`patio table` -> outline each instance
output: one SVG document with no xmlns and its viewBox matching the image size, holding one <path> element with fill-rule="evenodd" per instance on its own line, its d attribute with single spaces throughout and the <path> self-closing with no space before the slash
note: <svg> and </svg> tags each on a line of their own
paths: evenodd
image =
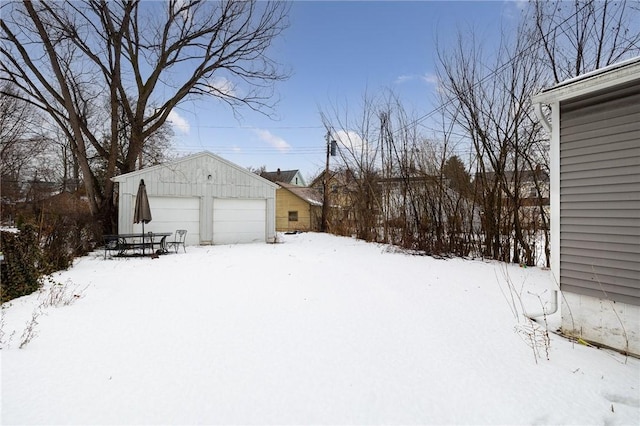
<svg viewBox="0 0 640 426">
<path fill-rule="evenodd" d="M 167 237 L 174 234 L 170 232 L 150 232 L 146 233 L 138 233 L 104 235 L 105 259 L 108 251 L 117 251 L 120 256 L 124 255 L 128 252 L 134 252 L 141 249 L 144 255 L 146 249 L 150 249 L 150 253 L 164 254 L 168 252 L 166 242 Z"/>
</svg>

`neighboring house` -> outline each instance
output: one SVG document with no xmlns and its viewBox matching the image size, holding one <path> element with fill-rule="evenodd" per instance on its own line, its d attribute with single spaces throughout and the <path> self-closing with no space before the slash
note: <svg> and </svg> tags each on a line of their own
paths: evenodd
<svg viewBox="0 0 640 426">
<path fill-rule="evenodd" d="M 306 187 L 305 182 L 299 170 L 287 170 L 283 171 L 279 168 L 274 172 L 262 172 L 260 176 L 279 185 L 279 187 L 276 191 L 276 230 L 280 232 L 299 231 L 315 231 L 319 230 L 322 205 L 322 194 L 311 188 Z"/>
<path fill-rule="evenodd" d="M 544 228 L 544 224 L 541 218 L 540 205 L 544 209 L 546 217 L 549 217 L 549 207 L 550 203 L 549 192 L 549 186 L 550 182 L 548 173 L 540 168 L 536 170 L 525 170 L 521 171 L 517 174 L 513 171 L 504 171 L 504 179 L 507 189 L 513 194 L 515 193 L 517 180 L 518 191 L 520 224 L 524 229 L 535 230 L 539 230 Z M 507 191 L 501 191 L 507 202 L 504 205 L 504 209 L 513 209 L 513 203 L 507 196 Z M 485 181 L 492 182 L 495 178 L 495 172 L 488 172 L 484 174 Z M 483 175 L 477 174 L 476 179 L 481 178 Z"/>
<path fill-rule="evenodd" d="M 335 229 L 339 224 L 343 227 L 349 229 L 355 228 L 356 215 L 354 206 L 357 199 L 357 195 L 359 191 L 358 185 L 351 171 L 347 169 L 346 170 L 328 171 L 327 186 L 329 190 L 327 196 L 330 209 L 329 218 L 330 225 Z M 314 179 L 309 186 L 318 192 L 323 200 L 324 194 L 325 170 Z"/>
<path fill-rule="evenodd" d="M 358 184 L 351 171 L 347 169 L 346 170 L 330 171 L 328 173 L 328 187 L 330 191 L 330 203 L 332 207 L 347 207 L 351 205 L 353 201 L 354 194 L 358 193 Z M 315 178 L 308 187 L 316 189 L 322 196 L 324 189 L 323 183 L 325 178 L 325 171 L 323 171 Z"/>
<path fill-rule="evenodd" d="M 543 91 L 532 98 L 541 122 L 551 134 L 551 202 L 552 270 L 562 293 L 562 329 L 564 333 L 631 353 L 640 355 L 640 56 L 567 81 Z M 551 113 L 550 121 L 542 112 L 542 104 L 550 106 Z"/>
<path fill-rule="evenodd" d="M 297 186 L 279 182 L 280 187 L 276 191 L 276 230 L 281 232 L 304 231 L 319 231 L 320 225 L 322 206 L 322 193 L 312 188 Z"/>
<path fill-rule="evenodd" d="M 377 179 L 377 193 L 380 200 L 380 220 L 384 220 L 390 228 L 401 228 L 405 226 L 406 221 L 414 223 L 418 220 L 422 220 L 422 216 L 427 209 L 422 202 L 428 200 L 435 200 L 435 196 L 425 196 L 425 193 L 435 193 L 438 182 L 437 178 L 430 176 L 406 176 L 402 177 L 388 177 Z M 416 214 L 420 216 L 416 219 Z"/>
<path fill-rule="evenodd" d="M 37 180 L 33 180 L 25 183 L 26 189 L 26 193 L 25 197 L 27 202 L 31 201 L 35 202 L 46 199 L 62 192 L 61 189 L 61 185 L 57 182 L 43 181 Z"/>
<path fill-rule="evenodd" d="M 280 182 L 292 185 L 301 186 L 303 187 L 306 186 L 305 182 L 299 170 L 292 170 L 282 171 L 278 168 L 276 172 L 264 172 L 260 173 L 260 176 L 272 182 L 276 183 L 280 183 Z"/>
<path fill-rule="evenodd" d="M 519 172 L 517 176 L 514 171 L 504 171 L 504 180 L 507 184 L 508 189 L 513 193 L 516 188 L 515 182 L 517 177 L 518 182 L 519 198 L 524 205 L 535 205 L 539 204 L 541 195 L 543 205 L 549 205 L 549 176 L 545 171 L 538 168 L 538 170 L 524 170 Z M 484 174 L 486 181 L 493 181 L 495 177 L 495 172 L 488 172 Z M 477 174 L 477 177 L 482 175 Z"/>
<path fill-rule="evenodd" d="M 56 182 L 44 181 L 36 179 L 28 181 L 22 181 L 12 176 L 3 175 L 0 184 L 0 214 L 2 223 L 9 225 L 13 225 L 21 217 L 28 217 L 38 212 L 41 206 L 43 201 L 63 192 L 60 184 Z"/>
<path fill-rule="evenodd" d="M 145 231 L 170 232 L 180 229 L 187 229 L 187 245 L 226 244 L 275 241 L 275 193 L 277 185 L 243 168 L 209 152 L 203 152 L 169 163 L 155 166 L 115 177 L 113 181 L 119 184 L 118 221 L 119 233 L 141 232 L 141 224 L 133 224 L 135 198 L 140 180 L 144 179 L 151 209 L 152 221 L 145 225 Z"/>
</svg>

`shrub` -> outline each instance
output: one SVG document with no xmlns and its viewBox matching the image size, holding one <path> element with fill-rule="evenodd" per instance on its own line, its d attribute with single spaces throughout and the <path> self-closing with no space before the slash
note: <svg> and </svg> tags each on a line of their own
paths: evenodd
<svg viewBox="0 0 640 426">
<path fill-rule="evenodd" d="M 55 271 L 67 269 L 75 257 L 84 255 L 94 248 L 95 241 L 99 240 L 96 236 L 99 230 L 98 224 L 92 216 L 87 202 L 78 195 L 64 192 L 42 201 L 36 208 L 37 220 L 40 224 L 39 239 L 43 252 L 43 273 L 48 274 Z"/>
<path fill-rule="evenodd" d="M 75 257 L 84 255 L 93 250 L 95 241 L 97 241 L 96 234 L 98 230 L 90 215 L 79 215 L 70 216 L 56 215 L 50 215 L 47 219 L 47 224 L 43 226 L 40 232 L 40 240 L 42 245 L 43 255 L 43 273 L 47 274 L 57 271 L 66 269 L 70 267 Z"/>
<path fill-rule="evenodd" d="M 43 254 L 39 244 L 35 226 L 28 224 L 23 224 L 17 233 L 4 231 L 0 232 L 0 245 L 4 258 L 1 269 L 1 282 L 2 286 L 1 299 L 2 303 L 15 298 L 32 293 L 41 287 L 41 270 L 43 259 Z"/>
<path fill-rule="evenodd" d="M 92 217 L 87 203 L 77 195 L 66 193 L 61 193 L 38 203 L 32 210 L 25 209 L 19 217 L 19 233 L 3 232 L 0 248 L 4 253 L 5 260 L 2 266 L 2 302 L 34 292 L 41 287 L 42 276 L 70 267 L 75 257 L 84 255 L 95 248 L 96 241 L 100 241 L 100 224 Z M 31 223 L 38 223 L 37 227 Z"/>
</svg>

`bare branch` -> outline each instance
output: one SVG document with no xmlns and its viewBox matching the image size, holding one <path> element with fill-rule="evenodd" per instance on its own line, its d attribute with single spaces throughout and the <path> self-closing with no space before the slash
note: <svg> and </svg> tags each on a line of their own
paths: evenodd
<svg viewBox="0 0 640 426">
<path fill-rule="evenodd" d="M 95 211 L 113 211 L 112 176 L 134 170 L 148 140 L 162 128 L 173 108 L 189 97 L 219 98 L 234 110 L 244 106 L 268 114 L 275 104 L 273 85 L 287 76 L 268 54 L 272 41 L 287 27 L 288 4 L 283 2 L 178 0 L 159 2 L 88 0 L 50 2 L 25 0 L 3 8 L 4 17 L 0 22 L 1 38 L 0 80 L 11 82 L 20 91 L 14 95 L 44 110 L 64 132 L 70 132 L 70 140 L 81 165 L 87 191 Z M 92 169 L 95 153 L 106 166 L 102 183 L 97 181 Z M 108 105 L 108 120 L 99 119 L 104 105 Z M 230 82 L 228 90 L 214 84 L 221 79 Z"/>
</svg>

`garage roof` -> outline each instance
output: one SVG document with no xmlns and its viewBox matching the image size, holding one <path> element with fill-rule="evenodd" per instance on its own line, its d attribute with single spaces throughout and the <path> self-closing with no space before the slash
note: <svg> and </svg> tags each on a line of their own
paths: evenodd
<svg viewBox="0 0 640 426">
<path fill-rule="evenodd" d="M 128 173 L 116 176 L 112 178 L 113 182 L 121 183 L 131 178 L 146 174 L 153 171 L 171 167 L 194 160 L 201 157 L 209 157 L 223 163 L 227 166 L 258 180 L 275 188 L 278 188 L 278 185 L 254 173 L 249 170 L 227 160 L 219 156 L 208 151 L 204 151 L 199 153 L 186 156 L 170 162 L 138 170 Z"/>
</svg>

